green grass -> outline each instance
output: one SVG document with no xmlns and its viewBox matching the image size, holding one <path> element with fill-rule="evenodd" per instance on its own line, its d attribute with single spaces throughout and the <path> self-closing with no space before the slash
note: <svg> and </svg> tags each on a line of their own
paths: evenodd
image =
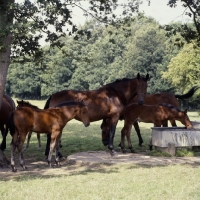
<svg viewBox="0 0 200 200">
<path fill-rule="evenodd" d="M 45 135 L 41 135 L 42 143 L 42 151 L 37 150 L 37 143 L 36 134 L 33 133 L 28 151 L 23 154 L 26 161 L 31 160 L 39 163 L 33 169 L 26 172 L 19 171 L 16 173 L 5 173 L 1 172 L 0 185 L 0 196 L 2 200 L 26 200 L 33 200 L 37 199 L 44 200 L 54 199 L 65 200 L 129 200 L 135 199 L 139 200 L 153 200 L 168 199 L 177 200 L 181 199 L 186 200 L 198 200 L 200 195 L 200 184 L 199 180 L 200 174 L 199 162 L 193 165 L 179 165 L 157 166 L 138 165 L 128 164 L 96 164 L 94 165 L 65 163 L 61 168 L 57 168 L 49 169 L 47 165 L 39 162 L 44 160 L 44 151 L 46 139 Z M 63 132 L 62 142 L 63 146 L 61 150 L 65 157 L 76 152 L 87 151 L 92 151 L 107 150 L 107 147 L 104 147 L 101 141 L 101 135 L 100 126 L 101 122 L 93 122 L 89 127 L 85 128 L 83 124 L 73 119 L 65 128 Z M 140 123 L 141 131 L 144 141 L 143 147 L 138 147 L 138 140 L 134 129 L 131 136 L 135 151 L 147 151 L 150 138 L 152 124 L 148 124 Z M 117 127 L 114 144 L 116 150 L 120 140 L 120 132 L 124 122 L 120 121 Z M 7 158 L 10 159 L 10 150 L 9 146 L 11 138 L 8 134 L 7 141 L 7 148 L 5 152 Z M 45 101 L 30 101 L 43 109 Z M 194 113 L 190 113 L 192 120 L 199 120 L 199 116 Z M 180 156 L 186 156 L 187 152 L 183 155 L 179 152 Z M 18 163 L 18 156 L 16 156 L 16 163 Z"/>
</svg>

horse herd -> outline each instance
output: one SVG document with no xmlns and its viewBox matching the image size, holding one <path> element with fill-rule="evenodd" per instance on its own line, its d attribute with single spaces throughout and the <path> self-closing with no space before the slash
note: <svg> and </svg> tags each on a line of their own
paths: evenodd
<svg viewBox="0 0 200 200">
<path fill-rule="evenodd" d="M 8 96 L 4 95 L 0 113 L 0 127 L 3 139 L 0 147 L 3 151 L 6 147 L 6 136 L 9 130 L 12 137 L 11 146 L 11 165 L 13 173 L 17 171 L 15 165 L 14 152 L 17 147 L 20 157 L 20 164 L 23 169 L 26 169 L 23 156 L 23 147 L 27 134 L 29 141 L 32 131 L 37 133 L 38 137 L 40 133 L 47 133 L 47 140 L 45 152 L 49 166 L 51 165 L 53 151 L 55 151 L 55 161 L 57 165 L 60 165 L 59 161 L 62 156 L 60 149 L 60 143 L 63 129 L 69 120 L 75 119 L 83 122 L 86 127 L 93 121 L 102 120 L 101 128 L 102 132 L 102 142 L 110 151 L 111 156 L 116 154 L 113 146 L 113 142 L 118 121 L 124 119 L 124 126 L 121 132 L 121 141 L 120 145 L 123 152 L 125 152 L 125 137 L 127 137 L 129 149 L 133 152 L 130 136 L 132 125 L 134 125 L 136 131 L 139 139 L 139 145 L 142 145 L 143 141 L 138 124 L 138 121 L 155 124 L 153 126 L 167 126 L 167 120 L 171 122 L 172 126 L 176 126 L 175 120 L 179 121 L 187 128 L 192 128 L 192 125 L 187 115 L 187 110 L 183 111 L 178 109 L 178 103 L 177 99 L 190 98 L 199 87 L 193 87 L 187 94 L 181 95 L 174 95 L 167 93 L 163 93 L 150 95 L 146 95 L 149 77 L 148 73 L 144 78 L 138 73 L 136 78 L 118 80 L 103 86 L 96 90 L 83 91 L 73 90 L 65 90 L 52 94 L 48 99 L 43 110 L 25 101 L 17 101 L 18 105 L 16 109 L 13 99 Z"/>
</svg>

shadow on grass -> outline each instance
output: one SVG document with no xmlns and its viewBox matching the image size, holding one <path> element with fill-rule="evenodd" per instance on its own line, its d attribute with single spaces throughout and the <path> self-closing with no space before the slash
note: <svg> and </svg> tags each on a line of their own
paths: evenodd
<svg viewBox="0 0 200 200">
<path fill-rule="evenodd" d="M 100 173 L 104 174 L 111 173 L 120 173 L 121 168 L 125 169 L 153 168 L 157 167 L 165 169 L 169 165 L 155 164 L 134 164 L 128 163 L 124 164 L 104 163 L 88 163 L 80 164 L 67 162 L 63 162 L 61 168 L 49 169 L 45 161 L 44 151 L 46 143 L 46 138 L 44 135 L 41 137 L 42 141 L 42 150 L 38 152 L 37 148 L 38 144 L 37 143 L 36 134 L 32 134 L 31 143 L 29 149 L 24 154 L 24 158 L 26 162 L 31 167 L 26 171 L 20 170 L 16 173 L 11 172 L 11 169 L 0 170 L 1 177 L 1 181 L 7 181 L 11 180 L 24 181 L 35 179 L 47 179 L 71 176 L 84 175 L 95 173 Z M 80 152 L 91 151 L 107 151 L 107 147 L 103 146 L 101 139 L 101 131 L 99 125 L 94 124 L 86 128 L 81 124 L 68 124 L 63 131 L 62 140 L 62 147 L 61 151 L 65 157 L 72 154 Z M 144 142 L 142 147 L 138 147 L 138 139 L 135 131 L 133 128 L 132 131 L 131 138 L 133 142 L 133 149 L 139 153 L 142 152 L 146 152 L 149 148 L 149 142 L 151 135 L 151 129 L 142 127 L 141 131 Z M 116 150 L 121 138 L 121 127 L 117 127 L 114 141 L 114 145 Z M 7 145 L 6 156 L 10 160 L 10 152 L 9 145 Z M 200 162 L 196 162 L 192 164 L 185 164 L 193 167 L 198 167 L 200 164 Z M 19 161 L 17 151 L 15 155 L 16 164 L 18 168 Z M 10 143 L 11 138 L 8 137 L 7 143 Z"/>
</svg>

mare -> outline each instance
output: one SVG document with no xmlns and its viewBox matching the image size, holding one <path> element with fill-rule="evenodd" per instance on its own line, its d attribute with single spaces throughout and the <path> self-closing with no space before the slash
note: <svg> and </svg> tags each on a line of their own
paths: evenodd
<svg viewBox="0 0 200 200">
<path fill-rule="evenodd" d="M 75 101 L 67 101 L 69 102 L 64 102 L 58 105 L 57 104 L 55 108 L 51 108 L 46 110 L 35 109 L 30 107 L 20 107 L 15 110 L 10 116 L 9 121 L 9 125 L 10 133 L 12 137 L 11 145 L 11 163 L 12 171 L 15 172 L 17 171 L 16 166 L 15 168 L 14 152 L 17 147 L 20 157 L 20 164 L 23 169 L 28 169 L 25 165 L 23 155 L 22 148 L 28 132 L 33 131 L 37 133 L 45 133 L 51 136 L 51 140 L 50 149 L 47 161 L 51 168 L 51 160 L 53 151 L 55 150 L 55 160 L 57 165 L 60 165 L 59 162 L 58 152 L 59 148 L 59 141 L 61 137 L 63 129 L 67 122 L 75 117 L 80 119 L 86 127 L 89 126 L 90 123 L 88 115 L 88 108 L 84 101 L 79 102 Z"/>
<path fill-rule="evenodd" d="M 17 108 L 22 107 L 30 107 L 34 109 L 38 109 L 41 110 L 41 109 L 27 101 L 22 100 L 20 101 L 17 100 Z M 24 149 L 25 152 L 27 149 L 28 149 L 32 133 L 32 132 L 31 130 L 28 134 L 27 143 Z M 37 133 L 38 145 L 38 150 L 42 149 L 41 148 L 41 146 L 40 133 Z"/>
<path fill-rule="evenodd" d="M 132 127 L 132 124 L 137 120 L 141 122 L 149 123 L 153 123 L 155 127 L 160 127 L 164 124 L 165 124 L 167 120 L 177 120 L 181 122 L 187 129 L 192 128 L 192 125 L 187 114 L 187 109 L 184 111 L 182 111 L 176 107 L 170 104 L 163 103 L 158 105 L 147 105 L 145 104 L 141 106 L 137 104 L 134 103 L 127 106 L 123 114 L 124 120 L 124 126 L 121 131 L 121 148 L 123 152 L 125 152 L 124 148 L 125 146 L 124 141 L 126 136 L 128 142 L 128 146 L 131 151 L 132 152 L 133 152 L 132 147 L 130 136 Z"/>
<path fill-rule="evenodd" d="M 1 144 L 0 147 L 0 148 L 2 151 L 6 149 L 6 138 L 8 131 L 8 124 L 9 116 L 15 109 L 15 104 L 12 98 L 7 95 L 4 94 L 3 97 L 3 99 L 0 111 L 0 128 L 3 139 Z"/>
<path fill-rule="evenodd" d="M 156 94 L 147 94 L 145 97 L 145 104 L 148 105 L 157 105 L 161 103 L 165 103 L 170 104 L 176 107 L 179 107 L 179 103 L 177 99 L 182 99 L 180 100 L 187 99 L 193 96 L 193 95 L 199 88 L 198 86 L 194 86 L 186 93 L 182 95 L 174 94 L 172 94 L 165 92 L 160 93 Z M 138 137 L 139 141 L 139 146 L 142 146 L 143 140 L 140 131 L 138 121 L 136 120 L 133 124 L 134 127 Z M 171 120 L 169 120 L 172 126 L 177 126 L 175 120 L 173 119 Z M 167 121 L 163 124 L 161 124 L 165 127 L 168 127 L 168 121 Z M 137 103 L 137 99 L 135 97 L 131 103 Z M 102 123 L 102 128 L 103 126 L 105 130 L 106 128 L 105 121 L 103 125 Z M 121 146 L 121 144 L 118 145 Z"/>
<path fill-rule="evenodd" d="M 114 151 L 113 142 L 117 123 L 120 116 L 126 106 L 130 103 L 133 98 L 137 96 L 137 103 L 141 105 L 144 103 L 144 98 L 146 94 L 147 86 L 147 82 L 149 79 L 149 74 L 146 75 L 146 77 L 143 77 L 138 73 L 136 78 L 131 79 L 127 79 L 117 80 L 112 83 L 103 86 L 96 90 L 83 91 L 75 90 L 65 90 L 52 94 L 47 101 L 44 109 L 46 109 L 64 101 L 68 101 L 73 100 L 77 98 L 83 99 L 88 105 L 88 110 L 90 122 L 99 121 L 97 120 L 105 119 L 108 121 L 109 133 L 107 137 L 103 137 L 102 141 L 105 146 L 107 146 L 110 151 L 111 155 L 113 155 L 117 152 Z M 47 157 L 49 150 L 50 136 L 47 134 L 47 142 L 46 147 L 45 154 Z M 75 119 L 80 120 L 77 116 Z"/>
</svg>

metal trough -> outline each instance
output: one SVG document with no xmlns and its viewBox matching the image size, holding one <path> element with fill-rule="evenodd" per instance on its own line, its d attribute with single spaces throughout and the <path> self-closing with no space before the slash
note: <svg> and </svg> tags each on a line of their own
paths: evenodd
<svg viewBox="0 0 200 200">
<path fill-rule="evenodd" d="M 178 147 L 186 147 L 193 146 L 191 147 L 200 146 L 200 122 L 194 121 L 192 122 L 193 126 L 193 129 L 187 129 L 184 127 L 153 127 L 152 130 L 152 145 L 156 147 L 160 150 L 165 149 L 163 150 L 168 151 L 169 146 L 173 148 Z M 175 150 L 174 148 L 173 153 Z"/>
</svg>

